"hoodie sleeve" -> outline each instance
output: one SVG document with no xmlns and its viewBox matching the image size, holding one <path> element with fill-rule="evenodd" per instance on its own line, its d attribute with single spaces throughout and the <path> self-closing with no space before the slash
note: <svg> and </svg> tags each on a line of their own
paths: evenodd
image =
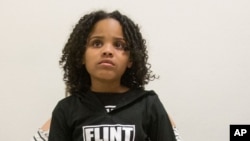
<svg viewBox="0 0 250 141">
<path fill-rule="evenodd" d="M 172 126 L 169 119 L 168 115 L 165 109 L 158 96 L 156 95 L 150 98 L 152 98 L 152 102 L 149 110 L 150 116 L 150 126 L 149 137 L 151 141 L 176 141 Z"/>
<path fill-rule="evenodd" d="M 51 124 L 50 128 L 49 139 L 48 141 L 71 141 L 71 134 L 69 126 L 68 127 L 66 117 L 65 110 L 63 110 L 68 108 L 64 108 L 60 102 L 59 102 L 53 111 L 52 116 Z"/>
</svg>

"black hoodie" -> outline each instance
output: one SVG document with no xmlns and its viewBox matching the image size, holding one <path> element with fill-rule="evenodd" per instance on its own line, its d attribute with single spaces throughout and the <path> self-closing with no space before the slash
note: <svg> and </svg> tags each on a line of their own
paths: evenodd
<svg viewBox="0 0 250 141">
<path fill-rule="evenodd" d="M 65 98 L 58 103 L 53 112 L 51 126 L 50 130 L 49 141 L 176 141 L 168 115 L 158 97 L 154 91 L 147 91 L 139 89 L 140 90 L 129 90 L 118 102 L 115 108 L 111 111 L 107 112 L 104 106 L 98 98 L 93 92 L 88 92 L 80 94 L 75 94 L 66 98 Z"/>
</svg>

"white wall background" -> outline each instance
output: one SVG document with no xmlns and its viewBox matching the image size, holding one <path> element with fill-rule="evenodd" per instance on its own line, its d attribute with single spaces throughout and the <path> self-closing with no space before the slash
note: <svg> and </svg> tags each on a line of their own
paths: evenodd
<svg viewBox="0 0 250 141">
<path fill-rule="evenodd" d="M 250 0 L 157 0 L 151 1 L 139 0 L 135 1 L 129 0 L 40 0 L 0 0 L 0 122 L 0 141 L 22 141 L 29 140 L 36 131 L 49 117 L 57 101 L 64 97 L 64 84 L 62 80 L 62 72 L 58 64 L 62 49 L 73 27 L 80 17 L 87 12 L 101 8 L 110 11 L 117 9 L 130 17 L 139 24 L 147 41 L 150 53 L 150 62 L 155 73 L 160 75 L 160 79 L 149 84 L 146 89 L 153 89 L 158 93 L 168 112 L 174 119 L 185 141 L 229 141 L 229 124 L 250 124 L 249 100 L 250 96 Z"/>
</svg>

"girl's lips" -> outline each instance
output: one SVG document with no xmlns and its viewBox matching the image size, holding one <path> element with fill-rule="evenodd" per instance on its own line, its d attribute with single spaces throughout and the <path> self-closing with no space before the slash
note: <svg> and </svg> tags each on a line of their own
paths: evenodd
<svg viewBox="0 0 250 141">
<path fill-rule="evenodd" d="M 114 65 L 113 61 L 109 60 L 102 60 L 97 64 L 99 64 L 107 66 L 114 66 L 115 64 Z"/>
</svg>

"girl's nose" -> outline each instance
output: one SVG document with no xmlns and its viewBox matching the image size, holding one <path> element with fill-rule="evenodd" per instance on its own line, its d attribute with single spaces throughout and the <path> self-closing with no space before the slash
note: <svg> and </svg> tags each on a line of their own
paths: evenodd
<svg viewBox="0 0 250 141">
<path fill-rule="evenodd" d="M 112 57 L 113 55 L 113 53 L 106 51 L 105 50 L 102 54 L 104 55 L 102 56 Z"/>
<path fill-rule="evenodd" d="M 111 44 L 108 44 L 104 46 L 103 50 L 102 55 L 108 57 L 112 57 L 113 55 L 113 48 Z"/>
</svg>

